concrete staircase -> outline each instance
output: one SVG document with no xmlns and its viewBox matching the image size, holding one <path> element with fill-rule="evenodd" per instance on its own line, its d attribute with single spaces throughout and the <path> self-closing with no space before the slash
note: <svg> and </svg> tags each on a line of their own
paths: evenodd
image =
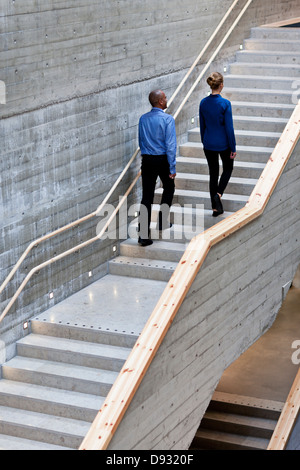
<svg viewBox="0 0 300 470">
<path fill-rule="evenodd" d="M 237 155 L 233 176 L 223 198 L 225 213 L 216 219 L 211 216 L 210 198 L 208 190 L 208 173 L 198 128 L 191 129 L 186 143 L 181 145 L 178 160 L 175 199 L 171 214 L 172 228 L 160 233 L 152 246 L 141 248 L 134 237 L 121 243 L 119 254 L 109 262 L 109 274 L 82 293 L 76 294 L 31 322 L 30 334 L 17 343 L 17 355 L 2 366 L 2 377 L 0 383 L 0 449 L 73 449 L 78 448 L 138 336 L 141 327 L 146 321 L 177 265 L 191 237 L 244 206 L 272 151 L 294 107 L 292 103 L 293 77 L 298 77 L 300 65 L 300 39 L 298 29 L 281 29 L 253 28 L 251 39 L 245 41 L 245 50 L 237 52 L 236 61 L 230 67 L 230 73 L 225 76 L 224 96 L 232 101 L 237 142 Z M 159 187 L 156 192 L 152 226 L 154 236 L 161 191 Z M 186 220 L 181 217 L 183 205 L 191 205 L 185 210 Z M 132 320 L 140 321 L 137 329 L 131 328 Z M 120 285 L 120 292 L 113 293 L 116 285 Z M 212 422 L 212 418 L 206 416 L 205 421 Z"/>
<path fill-rule="evenodd" d="M 202 420 L 191 446 L 190 450 L 266 450 L 278 420 L 284 404 L 280 402 L 265 400 L 249 397 L 244 397 L 220 392 L 216 392 Z"/>
</svg>

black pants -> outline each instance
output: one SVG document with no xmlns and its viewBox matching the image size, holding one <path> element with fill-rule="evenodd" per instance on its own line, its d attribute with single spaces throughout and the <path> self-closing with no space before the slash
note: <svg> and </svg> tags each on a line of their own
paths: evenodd
<svg viewBox="0 0 300 470">
<path fill-rule="evenodd" d="M 142 164 L 141 168 L 142 182 L 142 190 L 143 192 L 141 204 L 139 224 L 139 236 L 143 239 L 148 238 L 150 234 L 151 213 L 157 178 L 160 177 L 163 187 L 163 192 L 161 202 L 161 206 L 164 206 L 159 215 L 159 220 L 164 228 L 168 214 L 165 209 L 165 208 L 169 209 L 171 207 L 175 188 L 174 180 L 169 177 L 170 173 L 170 168 L 166 155 L 142 155 Z"/>
<path fill-rule="evenodd" d="M 216 209 L 215 208 L 214 196 L 218 193 L 222 196 L 226 188 L 232 173 L 233 169 L 234 160 L 230 158 L 231 150 L 229 149 L 220 152 L 203 149 L 208 163 L 209 169 L 209 173 L 210 177 L 209 184 L 210 195 L 211 197 L 212 209 Z M 219 181 L 219 154 L 222 160 L 223 168 L 223 172 Z"/>
</svg>

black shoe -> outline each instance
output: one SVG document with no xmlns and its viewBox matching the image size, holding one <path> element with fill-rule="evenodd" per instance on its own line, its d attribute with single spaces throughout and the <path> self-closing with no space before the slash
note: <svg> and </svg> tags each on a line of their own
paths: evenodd
<svg viewBox="0 0 300 470">
<path fill-rule="evenodd" d="M 144 246 L 149 246 L 153 244 L 153 241 L 150 239 L 141 239 L 139 236 L 138 240 L 138 244 L 141 246 L 146 247 Z"/>
<path fill-rule="evenodd" d="M 223 213 L 224 212 L 221 200 L 218 194 L 217 194 L 214 196 L 215 206 L 216 211 L 217 209 L 218 215 Z"/>
<path fill-rule="evenodd" d="M 224 212 L 213 211 L 212 216 L 215 217 L 216 217 L 222 214 Z"/>
</svg>

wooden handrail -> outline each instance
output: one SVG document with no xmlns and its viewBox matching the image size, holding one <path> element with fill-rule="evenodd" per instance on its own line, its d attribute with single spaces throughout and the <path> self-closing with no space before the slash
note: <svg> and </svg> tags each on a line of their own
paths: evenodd
<svg viewBox="0 0 300 470">
<path fill-rule="evenodd" d="M 1 294 L 32 249 L 43 242 L 52 238 L 98 215 L 116 189 L 140 151 L 140 148 L 138 147 L 127 164 L 111 189 L 97 210 L 58 229 L 32 242 L 31 242 L 0 287 L 0 294 Z M 11 300 L 0 317 L 0 323 L 5 317 L 33 274 L 42 268 L 77 251 L 81 247 L 86 246 L 94 242 L 99 237 L 94 237 L 86 242 L 63 253 L 32 269 L 19 287 Z M 196 66 L 202 56 L 239 0 L 234 0 L 231 6 L 228 10 L 212 35 L 196 59 L 175 91 L 168 103 L 169 106 L 177 95 L 187 79 Z M 184 105 L 198 84 L 204 73 L 208 67 L 206 66 L 190 90 L 188 94 L 184 99 L 174 115 L 174 119 L 176 120 Z M 223 40 L 218 47 L 213 56 L 215 57 L 252 1 L 253 0 L 249 0 Z M 137 178 L 141 175 L 139 171 Z M 209 65 L 213 61 L 209 60 Z"/>
<path fill-rule="evenodd" d="M 134 186 L 138 180 L 140 176 L 140 171 L 127 190 L 124 195 L 119 201 L 117 206 L 106 222 L 100 233 L 96 236 L 60 254 L 33 268 L 27 275 L 6 307 L 2 313 L 0 317 L 0 322 L 2 321 L 16 301 L 19 296 L 29 281 L 35 273 L 46 267 L 71 254 L 84 248 L 97 241 L 99 241 L 126 200 L 126 199 Z"/>
<path fill-rule="evenodd" d="M 258 217 L 262 214 L 291 155 L 300 137 L 300 100 L 266 165 L 245 207 L 230 216 L 192 239 L 144 328 L 92 425 L 81 445 L 79 450 L 106 450 L 114 434 L 163 340 L 197 274 L 211 248 Z"/>
<path fill-rule="evenodd" d="M 299 368 L 295 378 L 291 389 L 276 426 L 271 439 L 268 446 L 267 450 L 283 450 L 285 449 L 290 437 L 297 418 L 299 416 L 300 408 L 300 370 Z"/>
</svg>

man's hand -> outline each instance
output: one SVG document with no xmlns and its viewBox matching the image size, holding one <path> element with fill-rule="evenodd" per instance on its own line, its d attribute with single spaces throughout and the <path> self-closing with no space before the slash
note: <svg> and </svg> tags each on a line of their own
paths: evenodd
<svg viewBox="0 0 300 470">
<path fill-rule="evenodd" d="M 174 179 L 175 179 L 176 175 L 176 172 L 175 174 L 171 174 L 170 173 L 169 178 Z"/>
</svg>

